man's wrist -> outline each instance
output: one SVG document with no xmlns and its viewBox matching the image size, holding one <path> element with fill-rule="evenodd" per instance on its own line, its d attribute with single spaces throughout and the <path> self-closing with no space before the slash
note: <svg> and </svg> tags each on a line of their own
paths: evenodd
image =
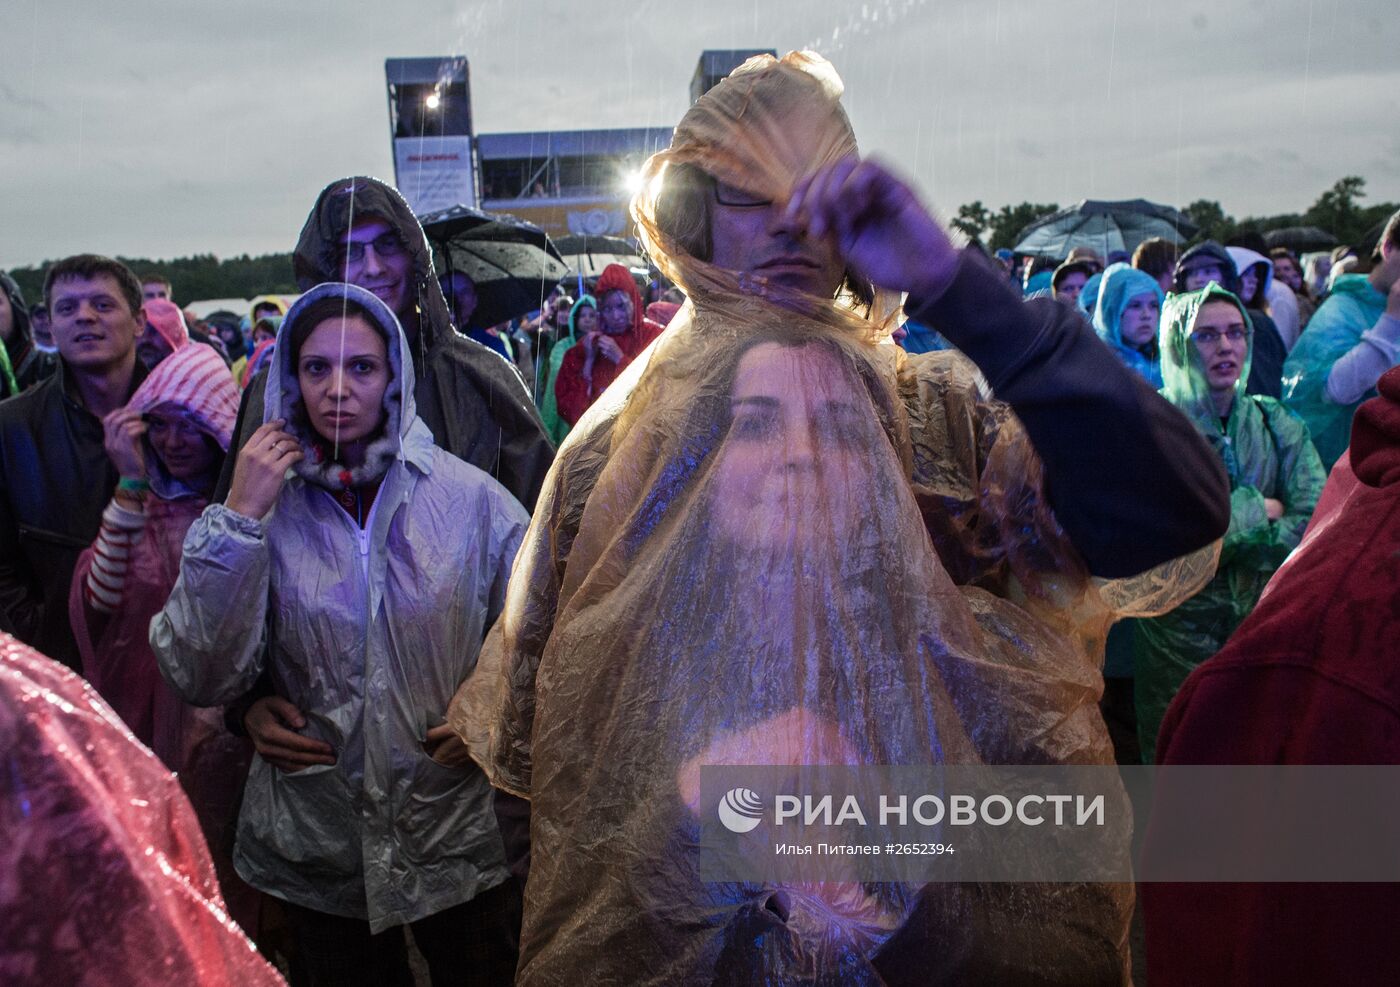
<svg viewBox="0 0 1400 987">
<path fill-rule="evenodd" d="M 935 265 L 906 290 L 913 307 L 922 307 L 936 301 L 944 295 L 955 279 L 962 259 L 962 251 L 958 249 L 952 252 L 951 261 Z"/>
</svg>

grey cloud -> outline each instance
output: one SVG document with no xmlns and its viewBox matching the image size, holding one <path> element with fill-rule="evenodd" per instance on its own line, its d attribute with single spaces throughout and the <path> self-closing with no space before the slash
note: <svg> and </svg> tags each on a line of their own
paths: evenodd
<svg viewBox="0 0 1400 987">
<path fill-rule="evenodd" d="M 0 8 L 0 35 L 11 40 L 0 81 L 0 164 L 5 168 L 5 239 L 0 241 L 0 265 L 26 264 L 82 248 L 161 257 L 200 250 L 224 254 L 288 249 L 316 192 L 332 177 L 358 172 L 392 176 L 383 75 L 385 57 L 459 52 L 469 56 L 478 131 L 673 125 L 683 111 L 694 60 L 704 47 L 772 46 L 782 51 L 816 42 L 847 80 L 846 102 L 864 149 L 890 158 L 950 210 L 979 198 L 989 205 L 1138 194 L 1171 202 L 1216 198 L 1234 215 L 1300 210 L 1343 173 L 1364 173 L 1373 201 L 1400 199 L 1400 139 L 1379 140 L 1376 121 L 1396 119 L 1394 99 L 1377 106 L 1377 95 L 1400 92 L 1400 26 L 1392 0 L 1353 0 L 1340 6 L 1285 0 L 1259 8 L 1194 0 L 1178 5 L 1070 0 L 1052 5 L 1023 0 L 871 0 L 863 5 L 837 0 L 720 0 L 698 3 L 549 0 L 424 0 L 402 14 L 375 0 L 231 0 L 218 4 L 46 2 Z"/>
</svg>

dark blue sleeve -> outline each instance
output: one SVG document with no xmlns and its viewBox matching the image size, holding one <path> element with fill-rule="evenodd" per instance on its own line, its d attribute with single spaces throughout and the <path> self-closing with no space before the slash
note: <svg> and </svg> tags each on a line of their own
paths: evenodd
<svg viewBox="0 0 1400 987">
<path fill-rule="evenodd" d="M 1131 576 L 1203 547 L 1223 535 L 1229 523 L 1229 488 L 1222 464 L 1188 419 L 1121 363 L 1072 307 L 1045 298 L 1024 302 L 991 265 L 971 251 L 963 251 L 955 278 L 943 294 L 926 304 L 911 296 L 905 308 L 909 316 L 939 331 L 980 368 L 998 398 L 1010 405 L 1022 422 L 1045 469 L 1047 496 L 1058 520 L 1094 575 L 1109 578 Z"/>
</svg>

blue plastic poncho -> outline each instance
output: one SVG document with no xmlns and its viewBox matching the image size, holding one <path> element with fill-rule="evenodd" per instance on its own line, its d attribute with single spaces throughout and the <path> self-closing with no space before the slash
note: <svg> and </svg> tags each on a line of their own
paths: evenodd
<svg viewBox="0 0 1400 987">
<path fill-rule="evenodd" d="M 1367 275 L 1349 274 L 1339 277 L 1331 293 L 1314 314 L 1285 362 L 1283 374 L 1283 400 L 1307 424 L 1323 465 L 1329 469 L 1348 447 L 1353 415 L 1362 402 L 1377 395 L 1373 387 L 1353 404 L 1339 405 L 1331 401 L 1326 394 L 1327 381 L 1335 362 L 1360 343 L 1362 334 L 1374 326 L 1385 311 L 1388 298 L 1371 284 Z"/>
<path fill-rule="evenodd" d="M 1163 384 L 1160 355 L 1156 337 L 1141 347 L 1124 342 L 1121 335 L 1121 322 L 1123 313 L 1134 298 L 1145 293 L 1152 294 L 1160 309 L 1163 299 L 1163 294 L 1155 278 L 1126 264 L 1111 265 L 1105 272 L 1093 313 L 1093 326 L 1098 336 L 1115 351 L 1125 365 L 1136 372 L 1159 390 Z"/>
</svg>

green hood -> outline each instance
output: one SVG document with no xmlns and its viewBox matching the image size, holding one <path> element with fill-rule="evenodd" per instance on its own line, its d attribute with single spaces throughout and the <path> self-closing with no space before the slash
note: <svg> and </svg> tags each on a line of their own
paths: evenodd
<svg viewBox="0 0 1400 987">
<path fill-rule="evenodd" d="M 1163 309 L 1160 336 L 1163 385 L 1162 393 L 1171 403 L 1186 412 L 1206 434 L 1222 431 L 1213 403 L 1203 361 L 1190 336 L 1201 308 L 1209 301 L 1228 301 L 1239 310 L 1247 326 L 1251 325 L 1247 312 L 1235 295 L 1213 282 L 1201 290 L 1167 295 Z M 1252 354 L 1252 337 L 1248 342 L 1242 368 L 1235 386 L 1236 399 L 1231 411 L 1232 416 L 1237 411 L 1245 394 Z"/>
</svg>

